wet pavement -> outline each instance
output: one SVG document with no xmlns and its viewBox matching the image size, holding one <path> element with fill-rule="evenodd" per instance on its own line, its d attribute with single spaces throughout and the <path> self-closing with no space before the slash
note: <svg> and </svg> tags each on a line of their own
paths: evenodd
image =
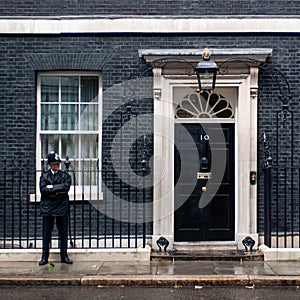
<svg viewBox="0 0 300 300">
<path fill-rule="evenodd" d="M 43 266 L 39 266 L 37 262 L 0 262 L 0 284 L 30 284 L 93 285 L 145 285 L 168 286 L 176 284 L 193 285 L 277 285 L 300 286 L 300 261 L 194 261 L 176 261 L 156 260 L 158 261 L 136 262 L 111 262 L 107 261 L 83 262 L 76 262 L 72 265 L 63 264 L 56 262 Z"/>
</svg>

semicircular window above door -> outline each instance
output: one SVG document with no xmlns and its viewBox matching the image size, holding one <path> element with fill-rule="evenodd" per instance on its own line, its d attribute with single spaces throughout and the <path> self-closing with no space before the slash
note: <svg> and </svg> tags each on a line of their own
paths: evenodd
<svg viewBox="0 0 300 300">
<path fill-rule="evenodd" d="M 216 118 L 223 118 L 230 119 L 234 118 L 234 110 L 232 106 L 228 100 L 220 94 L 215 92 L 211 93 L 207 92 L 200 93 L 192 91 L 180 100 L 176 108 L 175 113 L 175 118 L 179 119 L 184 118 L 209 118 L 207 119 Z"/>
</svg>

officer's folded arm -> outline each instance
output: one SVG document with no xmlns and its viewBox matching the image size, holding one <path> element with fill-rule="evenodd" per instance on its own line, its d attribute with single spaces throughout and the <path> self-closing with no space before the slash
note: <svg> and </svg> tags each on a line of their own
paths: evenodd
<svg viewBox="0 0 300 300">
<path fill-rule="evenodd" d="M 57 192 L 68 192 L 70 188 L 70 185 L 69 185 L 65 183 L 61 183 L 57 184 L 54 184 L 53 186 L 53 190 Z"/>
</svg>

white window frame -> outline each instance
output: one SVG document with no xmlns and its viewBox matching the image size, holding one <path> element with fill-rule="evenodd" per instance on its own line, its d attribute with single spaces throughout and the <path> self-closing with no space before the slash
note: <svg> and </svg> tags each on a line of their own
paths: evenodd
<svg viewBox="0 0 300 300">
<path fill-rule="evenodd" d="M 102 75 L 100 72 L 78 71 L 48 71 L 43 72 L 39 72 L 37 75 L 37 86 L 36 90 L 37 108 L 37 120 L 36 145 L 36 170 L 42 170 L 42 166 L 41 163 L 42 159 L 41 154 L 41 135 L 50 132 L 50 130 L 41 130 L 41 78 L 43 75 L 52 76 L 97 76 L 99 81 L 98 82 L 98 130 L 94 131 L 74 130 L 61 130 L 60 128 L 51 132 L 50 134 L 85 134 L 83 133 L 92 134 L 97 134 L 98 138 L 98 154 L 99 168 L 101 171 L 102 167 L 101 163 L 102 161 L 102 99 Z M 99 174 L 98 186 L 84 186 L 85 191 L 88 191 L 88 196 L 86 200 L 102 200 L 103 198 L 101 187 L 101 174 Z M 70 200 L 82 200 L 82 185 L 73 185 L 73 182 L 70 189 L 69 196 Z M 40 202 L 39 189 L 39 176 L 37 176 L 36 185 L 36 195 L 34 194 L 30 195 L 30 202 Z M 61 153 L 61 149 L 53 149 L 60 153 Z M 61 157 L 64 164 L 65 159 L 64 157 Z M 61 117 L 59 114 L 59 118 Z"/>
</svg>

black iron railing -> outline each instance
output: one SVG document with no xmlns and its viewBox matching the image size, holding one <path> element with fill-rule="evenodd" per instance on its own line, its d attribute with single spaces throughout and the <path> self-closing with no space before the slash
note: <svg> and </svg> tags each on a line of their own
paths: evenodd
<svg viewBox="0 0 300 300">
<path fill-rule="evenodd" d="M 290 160 L 288 155 L 290 151 L 293 153 L 289 143 L 286 143 L 285 152 L 285 161 L 281 162 L 281 166 L 272 164 L 273 160 L 270 150 L 270 146 L 265 133 L 263 135 L 263 143 L 264 161 L 263 165 L 264 177 L 264 242 L 268 247 L 283 248 L 300 248 L 300 166 L 295 166 Z M 283 155 L 279 156 L 279 149 L 277 141 L 277 157 L 283 158 Z"/>
<path fill-rule="evenodd" d="M 271 166 L 264 171 L 265 181 L 265 193 L 265 244 L 270 247 L 281 248 L 300 248 L 300 166 L 286 167 Z"/>
<path fill-rule="evenodd" d="M 146 245 L 147 236 L 151 235 L 152 229 L 151 215 L 153 210 L 146 208 L 143 204 L 152 202 L 152 190 L 144 186 L 136 186 L 129 184 L 131 177 L 136 176 L 143 179 L 143 170 L 138 174 L 127 171 L 117 172 L 109 169 L 97 170 L 91 169 L 73 170 L 68 171 L 72 178 L 73 183 L 69 195 L 70 199 L 69 228 L 70 246 L 76 248 L 135 248 Z M 42 222 L 39 209 L 40 197 L 38 183 L 41 172 L 23 167 L 11 167 L 5 166 L 0 171 L 0 248 L 41 248 Z M 52 247 L 58 247 L 59 240 L 56 229 L 53 231 Z"/>
</svg>

